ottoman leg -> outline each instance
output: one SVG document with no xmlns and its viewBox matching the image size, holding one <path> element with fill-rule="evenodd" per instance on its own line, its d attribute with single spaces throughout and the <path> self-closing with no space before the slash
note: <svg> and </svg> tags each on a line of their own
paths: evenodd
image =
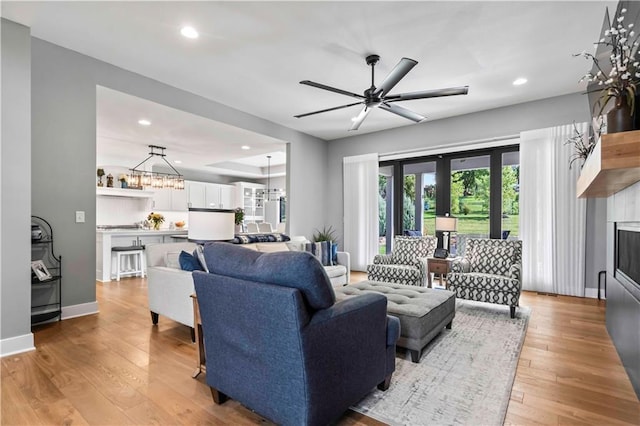
<svg viewBox="0 0 640 426">
<path fill-rule="evenodd" d="M 408 349 L 408 350 L 410 353 L 412 362 L 417 363 L 419 363 L 421 356 L 421 350 L 416 350 Z"/>
<path fill-rule="evenodd" d="M 516 308 L 515 306 L 510 306 L 510 316 L 512 319 L 515 318 L 515 314 Z"/>
<path fill-rule="evenodd" d="M 452 329 L 452 321 L 450 322 L 446 325 L 446 329 Z"/>
</svg>

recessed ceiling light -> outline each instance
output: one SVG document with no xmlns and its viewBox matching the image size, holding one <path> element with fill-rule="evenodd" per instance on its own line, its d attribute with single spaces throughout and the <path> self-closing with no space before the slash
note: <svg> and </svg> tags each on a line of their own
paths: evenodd
<svg viewBox="0 0 640 426">
<path fill-rule="evenodd" d="M 249 150 L 250 148 L 250 146 L 244 145 L 240 148 L 244 150 Z"/>
<path fill-rule="evenodd" d="M 200 36 L 196 29 L 190 26 L 185 26 L 181 28 L 180 32 L 184 37 L 192 39 L 196 39 Z"/>
<path fill-rule="evenodd" d="M 138 124 L 145 126 L 150 126 L 151 124 L 151 122 L 149 120 L 145 119 L 140 119 L 138 122 Z"/>
<path fill-rule="evenodd" d="M 522 85 L 526 83 L 527 83 L 528 80 L 525 78 L 521 77 L 514 80 L 512 84 L 518 86 L 518 85 Z"/>
<path fill-rule="evenodd" d="M 174 163 L 176 164 L 180 164 L 183 162 L 180 160 L 174 160 Z"/>
</svg>

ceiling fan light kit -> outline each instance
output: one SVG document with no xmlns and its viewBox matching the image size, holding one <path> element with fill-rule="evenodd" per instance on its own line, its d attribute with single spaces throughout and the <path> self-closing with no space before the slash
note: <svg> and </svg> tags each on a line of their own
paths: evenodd
<svg viewBox="0 0 640 426">
<path fill-rule="evenodd" d="M 374 54 L 366 56 L 366 62 L 371 68 L 371 85 L 362 95 L 308 80 L 299 81 L 301 84 L 360 99 L 357 102 L 293 116 L 299 118 L 350 107 L 357 105 L 364 105 L 360 113 L 352 119 L 352 124 L 350 130 L 357 130 L 373 108 L 379 108 L 415 122 L 420 122 L 426 119 L 423 115 L 393 103 L 400 101 L 459 95 L 467 95 L 469 86 L 464 86 L 441 89 L 428 90 L 390 95 L 389 93 L 401 79 L 405 77 L 418 62 L 409 58 L 403 58 L 385 78 L 379 87 L 375 87 L 375 65 L 380 61 L 380 56 Z"/>
</svg>

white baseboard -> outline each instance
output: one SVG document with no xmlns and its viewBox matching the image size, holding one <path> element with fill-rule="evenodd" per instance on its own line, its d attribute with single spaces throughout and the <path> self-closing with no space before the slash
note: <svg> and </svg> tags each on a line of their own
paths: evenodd
<svg viewBox="0 0 640 426">
<path fill-rule="evenodd" d="M 31 332 L 27 334 L 23 335 L 0 340 L 0 357 L 4 357 L 30 351 L 35 350 L 33 335 Z"/>
<path fill-rule="evenodd" d="M 585 297 L 588 298 L 597 298 L 598 296 L 598 289 L 596 288 L 585 288 Z M 602 299 L 606 299 L 604 292 L 604 289 L 600 289 L 600 294 Z"/>
<path fill-rule="evenodd" d="M 62 307 L 62 313 L 61 317 L 63 320 L 72 318 L 94 314 L 99 313 L 97 301 L 86 303 Z"/>
</svg>

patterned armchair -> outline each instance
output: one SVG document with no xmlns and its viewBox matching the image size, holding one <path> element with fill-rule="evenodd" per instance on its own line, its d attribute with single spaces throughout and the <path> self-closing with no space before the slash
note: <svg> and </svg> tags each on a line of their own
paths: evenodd
<svg viewBox="0 0 640 426">
<path fill-rule="evenodd" d="M 396 236 L 394 240 L 394 247 L 392 253 L 387 255 L 375 255 L 373 263 L 367 266 L 368 280 L 417 286 L 425 286 L 427 279 L 427 272 L 426 257 L 432 256 L 437 245 L 437 238 L 433 236 L 416 237 Z"/>
<path fill-rule="evenodd" d="M 518 240 L 474 239 L 469 239 L 466 244 L 464 257 L 460 260 L 454 261 L 451 266 L 451 272 L 447 275 L 448 290 L 453 291 L 458 298 L 505 305 L 510 306 L 511 319 L 515 317 L 515 309 L 519 304 L 519 299 L 521 291 L 522 242 Z"/>
</svg>

